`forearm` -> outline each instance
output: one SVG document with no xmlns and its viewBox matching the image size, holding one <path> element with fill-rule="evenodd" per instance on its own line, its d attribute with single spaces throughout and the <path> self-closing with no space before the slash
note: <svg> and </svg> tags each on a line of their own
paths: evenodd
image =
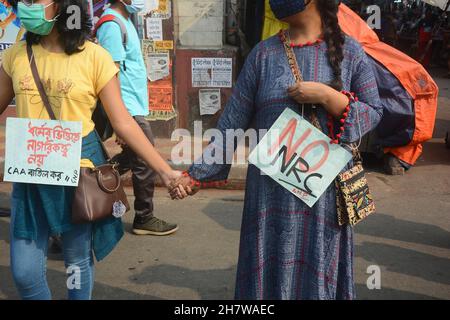
<svg viewBox="0 0 450 320">
<path fill-rule="evenodd" d="M 127 145 L 152 168 L 159 174 L 163 175 L 171 172 L 171 168 L 162 158 L 145 135 L 142 130 L 126 109 L 121 97 L 119 83 L 117 78 L 115 78 L 110 81 L 100 93 L 100 98 L 113 128 L 117 135 L 124 140 Z"/>
<path fill-rule="evenodd" d="M 128 119 L 124 119 L 125 121 L 117 123 L 113 126 L 116 133 L 119 137 L 123 139 L 126 144 L 156 172 L 160 175 L 163 175 L 168 173 L 172 170 L 166 161 L 165 161 L 150 142 L 141 129 L 133 119 L 130 115 Z"/>
<path fill-rule="evenodd" d="M 328 86 L 327 86 L 323 96 L 322 104 L 325 108 L 332 116 L 336 118 L 340 118 L 344 112 L 349 103 L 349 98 L 344 94 Z"/>
</svg>

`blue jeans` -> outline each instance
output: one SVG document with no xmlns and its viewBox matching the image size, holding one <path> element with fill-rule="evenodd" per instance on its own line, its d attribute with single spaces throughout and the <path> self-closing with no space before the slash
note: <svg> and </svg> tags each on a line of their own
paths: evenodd
<svg viewBox="0 0 450 320">
<path fill-rule="evenodd" d="M 15 207 L 13 195 L 12 204 L 10 242 L 11 269 L 16 286 L 22 299 L 27 300 L 50 300 L 51 296 L 46 277 L 48 240 L 50 235 L 50 231 L 44 214 L 42 208 L 36 208 L 36 231 L 38 229 L 37 240 L 33 241 L 17 238 L 14 235 Z M 63 250 L 66 269 L 68 274 L 67 287 L 69 300 L 91 300 L 92 292 L 94 281 L 94 262 L 92 252 L 92 224 L 83 224 L 81 225 L 74 225 L 70 231 L 62 234 Z"/>
</svg>

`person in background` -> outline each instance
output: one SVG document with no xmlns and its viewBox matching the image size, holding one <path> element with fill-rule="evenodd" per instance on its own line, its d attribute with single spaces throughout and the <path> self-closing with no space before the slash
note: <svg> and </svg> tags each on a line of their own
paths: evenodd
<svg viewBox="0 0 450 320">
<path fill-rule="evenodd" d="M 126 48 L 122 44 L 122 32 L 119 25 L 114 22 L 108 22 L 101 25 L 97 32 L 98 43 L 109 52 L 120 71 L 119 75 L 122 98 L 128 111 L 135 121 L 141 128 L 150 142 L 154 145 L 154 139 L 149 121 L 145 117 L 149 115 L 149 104 L 147 84 L 147 74 L 141 48 L 141 43 L 137 31 L 130 18 L 130 14 L 136 14 L 144 8 L 144 0 L 110 0 L 110 8 L 106 9 L 102 16 L 112 15 L 118 18 L 125 25 L 128 38 Z M 133 226 L 133 233 L 139 235 L 155 235 L 160 236 L 169 235 L 177 231 L 178 225 L 163 221 L 154 216 L 154 204 L 153 200 L 155 184 L 155 173 L 149 165 L 123 141 L 119 134 L 116 141 L 122 146 L 123 152 L 114 157 L 113 161 L 118 162 L 122 174 L 128 167 L 132 172 L 132 180 L 135 199 L 134 205 L 135 215 Z"/>
<path fill-rule="evenodd" d="M 436 22 L 436 18 L 433 13 L 430 7 L 426 7 L 425 16 L 419 21 L 418 26 L 418 34 L 417 51 L 416 60 L 420 62 L 425 68 L 428 68 L 430 64 L 432 53 L 432 46 L 429 46 L 429 42 L 431 41 L 433 34 L 433 29 Z"/>
</svg>

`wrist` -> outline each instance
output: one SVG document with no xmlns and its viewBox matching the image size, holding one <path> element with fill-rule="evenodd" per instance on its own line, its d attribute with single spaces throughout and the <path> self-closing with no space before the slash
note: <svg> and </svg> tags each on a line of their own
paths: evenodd
<svg viewBox="0 0 450 320">
<path fill-rule="evenodd" d="M 157 173 L 163 180 L 164 181 L 169 181 L 171 180 L 172 172 L 173 172 L 170 166 L 166 165 L 168 166 L 162 166 L 164 167 L 155 170 Z"/>
<path fill-rule="evenodd" d="M 189 172 L 186 171 L 182 173 L 183 176 L 189 179 L 190 179 L 190 183 L 191 187 L 196 189 L 209 188 L 217 188 L 222 187 L 228 184 L 228 180 L 216 181 L 202 182 L 198 180 L 197 180 L 190 175 Z"/>
<path fill-rule="evenodd" d="M 324 86 L 324 93 L 321 97 L 321 104 L 327 108 L 331 103 L 333 101 L 333 97 L 336 97 L 336 93 L 338 93 L 336 90 L 329 86 L 325 84 L 323 84 Z"/>
</svg>

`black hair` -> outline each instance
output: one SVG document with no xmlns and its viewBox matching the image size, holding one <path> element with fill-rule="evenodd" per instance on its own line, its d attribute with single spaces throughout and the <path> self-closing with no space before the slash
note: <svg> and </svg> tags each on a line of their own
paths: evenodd
<svg viewBox="0 0 450 320">
<path fill-rule="evenodd" d="M 339 3 L 335 1 L 325 0 L 317 0 L 317 6 L 322 20 L 323 28 L 323 38 L 328 48 L 328 59 L 334 74 L 334 80 L 329 84 L 335 89 L 339 91 L 343 89 L 341 64 L 344 58 L 343 49 L 345 37 L 339 25 L 337 16 Z"/>
<path fill-rule="evenodd" d="M 59 39 L 63 47 L 66 54 L 70 55 L 82 51 L 81 47 L 84 45 L 85 41 L 89 40 L 90 38 L 92 27 L 92 23 L 90 15 L 88 11 L 87 0 L 53 0 L 59 5 L 59 9 L 57 13 L 58 17 L 54 27 L 56 28 L 59 34 Z M 71 6 L 79 6 L 81 14 L 80 21 L 81 28 L 77 28 L 73 29 L 68 27 L 67 21 L 73 18 L 72 16 L 73 12 L 68 8 Z M 28 32 L 26 34 L 26 42 L 29 44 L 38 44 L 43 36 Z"/>
</svg>

